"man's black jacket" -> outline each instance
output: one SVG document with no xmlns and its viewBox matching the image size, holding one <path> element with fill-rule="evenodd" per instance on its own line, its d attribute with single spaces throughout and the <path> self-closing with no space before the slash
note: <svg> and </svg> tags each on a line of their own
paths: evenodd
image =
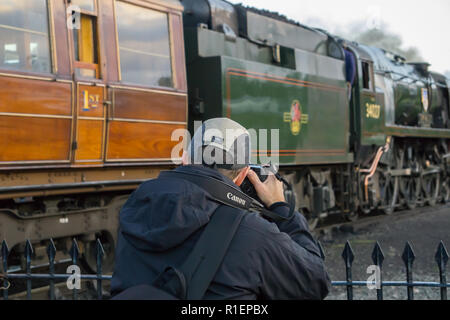
<svg viewBox="0 0 450 320">
<path fill-rule="evenodd" d="M 234 237 L 219 269 L 203 299 L 323 299 L 328 293 L 330 281 L 317 245 L 309 231 L 306 219 L 296 211 L 294 218 L 288 221 L 273 223 L 266 220 L 258 214 L 241 210 L 245 215 Z M 144 183 L 132 194 L 121 210 L 115 266 L 112 282 L 112 295 L 116 294 L 132 286 L 145 283 L 151 284 L 167 265 L 180 266 L 191 251 L 218 204 L 212 200 L 206 191 L 187 180 L 170 178 L 158 178 Z M 193 172 L 219 179 L 233 186 L 232 181 L 215 170 L 199 166 L 183 166 L 175 170 L 182 172 Z M 287 204 L 279 203 L 272 206 L 271 210 L 281 215 L 287 215 L 289 210 Z M 228 210 L 239 210 L 230 206 Z"/>
</svg>

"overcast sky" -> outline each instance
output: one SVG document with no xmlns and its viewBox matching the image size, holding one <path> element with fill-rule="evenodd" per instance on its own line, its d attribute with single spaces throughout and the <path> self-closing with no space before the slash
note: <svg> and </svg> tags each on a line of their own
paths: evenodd
<svg viewBox="0 0 450 320">
<path fill-rule="evenodd" d="M 450 0 L 317 0 L 229 0 L 233 3 L 238 3 L 281 13 L 292 19 L 313 27 L 319 27 L 327 30 L 332 33 L 338 33 L 345 34 L 350 28 L 352 24 L 364 22 L 364 28 L 369 28 L 374 26 L 385 25 L 388 31 L 400 35 L 403 39 L 404 47 L 417 47 L 425 60 L 432 64 L 432 69 L 439 72 L 450 71 Z"/>
</svg>

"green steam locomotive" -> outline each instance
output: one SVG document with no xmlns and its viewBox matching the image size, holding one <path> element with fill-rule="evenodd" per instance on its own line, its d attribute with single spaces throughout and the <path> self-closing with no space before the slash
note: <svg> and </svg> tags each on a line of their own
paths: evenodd
<svg viewBox="0 0 450 320">
<path fill-rule="evenodd" d="M 189 103 L 189 117 L 192 130 L 193 120 L 203 120 L 214 117 L 226 116 L 257 132 L 261 129 L 278 130 L 279 148 L 272 152 L 267 144 L 253 143 L 253 155 L 261 162 L 271 156 L 279 158 L 281 172 L 292 183 L 297 206 L 307 216 L 312 228 L 331 214 L 341 214 L 347 219 L 353 221 L 362 213 L 367 215 L 377 209 L 389 215 L 399 208 L 414 208 L 420 205 L 432 205 L 449 200 L 450 192 L 448 175 L 450 162 L 449 81 L 442 75 L 429 71 L 428 63 L 408 63 L 400 56 L 382 49 L 347 41 L 319 29 L 310 28 L 273 13 L 217 0 L 182 0 Z"/>
</svg>

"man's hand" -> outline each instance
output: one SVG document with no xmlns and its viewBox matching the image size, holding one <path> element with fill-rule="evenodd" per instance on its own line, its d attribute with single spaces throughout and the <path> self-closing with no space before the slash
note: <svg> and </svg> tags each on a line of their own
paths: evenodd
<svg viewBox="0 0 450 320">
<path fill-rule="evenodd" d="M 268 209 L 272 204 L 279 202 L 285 202 L 285 198 L 283 188 L 283 183 L 276 178 L 271 172 L 265 182 L 261 182 L 257 174 L 252 170 L 250 170 L 247 175 L 250 181 L 254 186 L 258 196 L 263 202 Z"/>
</svg>

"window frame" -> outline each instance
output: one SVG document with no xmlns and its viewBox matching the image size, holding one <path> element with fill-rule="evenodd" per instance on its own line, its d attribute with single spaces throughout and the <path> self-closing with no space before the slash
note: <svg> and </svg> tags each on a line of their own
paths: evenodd
<svg viewBox="0 0 450 320">
<path fill-rule="evenodd" d="M 176 70 L 175 51 L 175 47 L 173 41 L 173 33 L 171 19 L 172 11 L 168 8 L 163 7 L 156 3 L 144 2 L 140 0 L 114 0 L 113 10 L 116 46 L 117 61 L 118 75 L 118 83 L 123 86 L 134 88 L 153 89 L 171 91 L 177 91 Z M 168 30 L 168 34 L 171 70 L 170 71 L 172 83 L 172 87 L 167 87 L 155 85 L 141 84 L 133 83 L 124 81 L 122 77 L 121 66 L 120 49 L 118 28 L 117 19 L 117 2 L 121 2 L 136 6 L 141 8 L 148 9 L 162 13 L 167 16 Z"/>
<path fill-rule="evenodd" d="M 85 9 L 81 9 L 80 7 L 80 13 L 83 14 L 90 15 L 94 15 L 98 17 L 98 4 L 97 0 L 92 0 L 94 3 L 94 11 L 90 11 Z M 73 5 L 76 5 L 76 3 L 73 3 Z"/>
<path fill-rule="evenodd" d="M 56 79 L 56 75 L 58 71 L 57 66 L 57 59 L 55 41 L 55 36 L 54 15 L 53 0 L 46 0 L 47 24 L 47 30 L 48 28 L 47 36 L 49 52 L 49 58 L 50 68 L 49 72 L 41 72 L 29 70 L 19 69 L 14 69 L 2 68 L 0 65 L 0 75 L 13 75 L 18 76 L 23 78 L 38 79 L 48 80 L 51 79 Z M 27 30 L 29 29 L 21 28 L 20 29 Z"/>
<path fill-rule="evenodd" d="M 72 70 L 71 72 L 74 79 L 85 81 L 93 82 L 97 82 L 102 80 L 101 63 L 102 60 L 100 38 L 100 29 L 98 4 L 98 0 L 93 0 L 95 9 L 94 11 L 85 10 L 80 8 L 80 24 L 81 22 L 81 15 L 84 15 L 95 18 L 95 32 L 94 36 L 96 41 L 97 49 L 96 47 L 97 57 L 97 64 L 93 63 L 88 63 L 76 60 L 75 55 L 75 45 L 74 32 L 68 32 L 70 41 L 71 59 Z M 76 74 L 76 69 L 80 69 L 95 70 L 95 78 L 81 76 Z M 78 38 L 78 40 L 79 47 L 83 45 Z M 79 32 L 77 37 L 81 37 L 81 33 Z"/>
<path fill-rule="evenodd" d="M 370 92 L 375 92 L 374 70 L 373 63 L 373 62 L 369 60 L 361 59 L 361 78 L 362 82 L 361 87 L 363 91 Z M 368 77 L 369 83 L 369 88 L 366 88 L 364 85 L 364 64 L 367 64 L 368 68 L 368 73 L 369 73 Z"/>
</svg>

